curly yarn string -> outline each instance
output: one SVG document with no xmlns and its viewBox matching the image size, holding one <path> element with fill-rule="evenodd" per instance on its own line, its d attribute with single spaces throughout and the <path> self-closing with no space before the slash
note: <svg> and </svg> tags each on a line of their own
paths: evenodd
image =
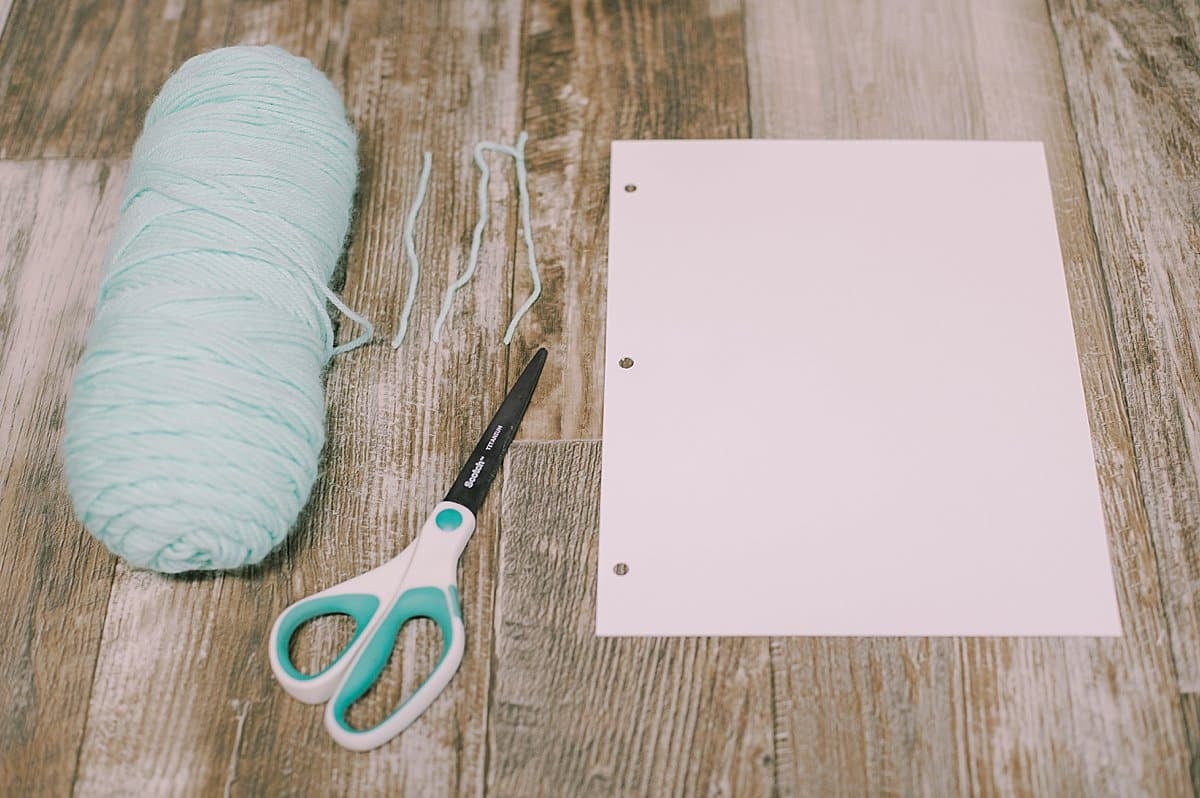
<svg viewBox="0 0 1200 798">
<path fill-rule="evenodd" d="M 406 219 L 403 235 L 404 250 L 410 265 L 409 280 L 398 329 L 392 343 L 393 350 L 400 347 L 407 333 L 420 275 L 420 262 L 416 252 L 414 240 L 414 229 L 416 220 L 426 196 L 431 170 L 431 152 L 425 151 L 423 155 L 423 165 L 418 182 L 416 194 Z"/>
<path fill-rule="evenodd" d="M 132 564 L 165 572 L 233 568 L 257 562 L 283 540 L 310 496 L 324 439 L 323 369 L 331 357 L 371 340 L 372 328 L 328 288 L 348 230 L 357 172 L 356 141 L 337 90 L 307 61 L 270 46 L 219 49 L 190 59 L 167 81 L 151 107 L 133 154 L 120 217 L 108 252 L 95 317 L 68 404 L 64 453 L 68 485 L 78 516 L 93 535 Z M 336 346 L 327 301 L 364 329 L 362 335 Z"/>
<path fill-rule="evenodd" d="M 486 141 L 477 144 L 474 153 L 474 160 L 480 174 L 477 190 L 478 216 L 473 232 L 467 267 L 464 272 L 446 289 L 434 329 L 433 342 L 439 341 L 442 328 L 449 318 L 455 293 L 472 279 L 477 268 L 483 234 L 489 219 L 488 187 L 490 176 L 490 169 L 483 155 L 489 151 L 502 153 L 513 158 L 515 163 L 519 204 L 519 213 L 526 250 L 528 267 L 533 285 L 530 294 L 514 314 L 503 337 L 503 344 L 509 345 L 521 319 L 541 295 L 541 281 L 532 236 L 532 229 L 525 150 L 527 132 L 521 132 L 515 147 Z"/>
</svg>

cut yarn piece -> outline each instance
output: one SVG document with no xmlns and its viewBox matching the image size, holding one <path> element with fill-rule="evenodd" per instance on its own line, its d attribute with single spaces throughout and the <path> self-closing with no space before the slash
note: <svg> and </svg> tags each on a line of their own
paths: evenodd
<svg viewBox="0 0 1200 798">
<path fill-rule="evenodd" d="M 410 264 L 410 276 L 398 330 L 392 342 L 393 350 L 400 347 L 406 335 L 420 277 L 420 263 L 415 249 L 414 236 L 415 222 L 426 196 L 431 169 L 431 152 L 425 151 L 423 157 L 423 167 L 419 179 L 415 198 L 407 216 L 403 234 L 405 252 Z"/>
<path fill-rule="evenodd" d="M 237 46 L 215 50 L 189 59 L 167 80 L 149 110 L 132 155 L 119 218 L 107 254 L 95 314 L 68 401 L 63 449 L 68 488 L 76 514 L 95 538 L 133 565 L 164 572 L 235 568 L 259 562 L 286 537 L 311 493 L 326 432 L 322 374 L 331 357 L 371 341 L 374 329 L 328 287 L 346 240 L 357 176 L 357 141 L 336 88 L 311 63 L 275 47 Z M 355 339 L 337 346 L 327 301 L 364 329 Z"/>
<path fill-rule="evenodd" d="M 476 272 L 483 233 L 489 220 L 488 188 L 490 175 L 490 170 L 483 153 L 490 151 L 504 153 L 515 160 L 520 215 L 527 256 L 528 266 L 533 284 L 531 293 L 515 313 L 509 324 L 503 339 L 505 345 L 509 345 L 521 319 L 541 295 L 541 280 L 533 242 L 525 149 L 528 133 L 522 132 L 519 136 L 515 147 L 486 141 L 477 144 L 474 151 L 474 161 L 480 173 L 477 194 L 479 214 L 474 230 L 466 269 L 446 290 L 433 333 L 433 342 L 439 341 L 441 329 L 448 319 L 456 292 L 470 281 Z"/>
</svg>

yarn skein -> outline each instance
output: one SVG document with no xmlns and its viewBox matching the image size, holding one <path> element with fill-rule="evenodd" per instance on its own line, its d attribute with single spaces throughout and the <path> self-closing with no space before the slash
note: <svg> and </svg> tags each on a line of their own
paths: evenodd
<svg viewBox="0 0 1200 798">
<path fill-rule="evenodd" d="M 169 78 L 150 108 L 132 157 L 119 220 L 107 254 L 94 318 L 69 399 L 63 448 L 68 486 L 77 516 L 94 536 L 133 565 L 163 572 L 234 568 L 258 562 L 286 537 L 310 495 L 324 441 L 323 369 L 333 355 L 371 340 L 371 326 L 348 309 L 328 288 L 348 231 L 357 176 L 356 139 L 338 92 L 312 64 L 275 47 L 236 46 L 190 58 Z M 355 340 L 336 347 L 327 300 L 365 329 Z"/>
</svg>

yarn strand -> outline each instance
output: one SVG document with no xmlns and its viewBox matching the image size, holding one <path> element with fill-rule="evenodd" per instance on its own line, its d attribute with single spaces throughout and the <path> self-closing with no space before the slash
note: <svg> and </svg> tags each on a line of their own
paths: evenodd
<svg viewBox="0 0 1200 798">
<path fill-rule="evenodd" d="M 532 240 L 532 230 L 524 148 L 528 137 L 526 132 L 521 132 L 516 147 L 487 141 L 477 143 L 474 152 L 474 161 L 480 173 L 477 192 L 479 214 L 473 233 L 467 268 L 446 290 L 434 329 L 433 342 L 439 341 L 441 329 L 448 319 L 453 303 L 454 294 L 472 279 L 477 269 L 482 236 L 489 220 L 488 188 L 490 177 L 490 169 L 484 157 L 485 152 L 498 152 L 513 158 L 516 166 L 520 214 L 530 270 L 534 286 L 533 291 L 518 310 L 510 322 L 503 340 L 505 345 L 509 344 L 519 321 L 541 294 L 541 281 Z"/>
<path fill-rule="evenodd" d="M 448 317 L 452 307 L 455 292 L 467 284 L 473 276 L 476 270 L 483 231 L 486 227 L 489 218 L 488 199 L 488 189 L 490 170 L 486 161 L 483 157 L 483 153 L 488 150 L 505 152 L 510 149 L 506 146 L 489 142 L 479 142 L 474 151 L 474 160 L 480 173 L 477 191 L 477 199 L 479 214 L 472 236 L 467 268 L 447 289 L 434 327 L 433 342 L 439 342 L 440 332 Z"/>
<path fill-rule="evenodd" d="M 431 152 L 425 151 L 423 159 L 423 167 L 418 181 L 417 192 L 406 219 L 404 234 L 404 249 L 410 265 L 410 276 L 398 330 L 392 342 L 392 349 L 399 349 L 406 335 L 420 277 L 420 263 L 415 249 L 414 236 L 415 223 L 426 196 L 431 169 Z"/>
<path fill-rule="evenodd" d="M 329 302 L 354 323 L 362 328 L 363 332 L 357 337 L 343 344 L 333 347 L 330 355 L 334 356 L 351 351 L 371 341 L 374 336 L 374 325 L 365 317 L 355 312 L 326 285 L 321 284 L 320 288 Z"/>
<path fill-rule="evenodd" d="M 518 138 L 515 156 L 518 192 L 519 211 L 527 254 L 527 260 L 533 286 L 531 293 L 518 309 L 511 320 L 503 340 L 505 345 L 509 344 L 521 319 L 541 295 L 541 281 L 532 236 L 532 228 L 525 153 L 527 134 L 523 131 Z"/>
</svg>

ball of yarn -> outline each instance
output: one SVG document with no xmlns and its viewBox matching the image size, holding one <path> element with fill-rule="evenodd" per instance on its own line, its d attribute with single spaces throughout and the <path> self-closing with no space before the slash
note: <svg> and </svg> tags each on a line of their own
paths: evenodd
<svg viewBox="0 0 1200 798">
<path fill-rule="evenodd" d="M 95 314 L 68 403 L 64 449 L 67 482 L 76 513 L 89 532 L 133 565 L 165 572 L 233 568 L 257 562 L 283 540 L 305 504 L 314 483 L 324 439 L 323 369 L 335 350 L 327 288 L 347 235 L 357 174 L 356 139 L 338 92 L 310 62 L 273 47 L 237 46 L 196 55 L 169 78 L 149 110 L 133 153 L 120 216 L 107 256 Z"/>
</svg>

